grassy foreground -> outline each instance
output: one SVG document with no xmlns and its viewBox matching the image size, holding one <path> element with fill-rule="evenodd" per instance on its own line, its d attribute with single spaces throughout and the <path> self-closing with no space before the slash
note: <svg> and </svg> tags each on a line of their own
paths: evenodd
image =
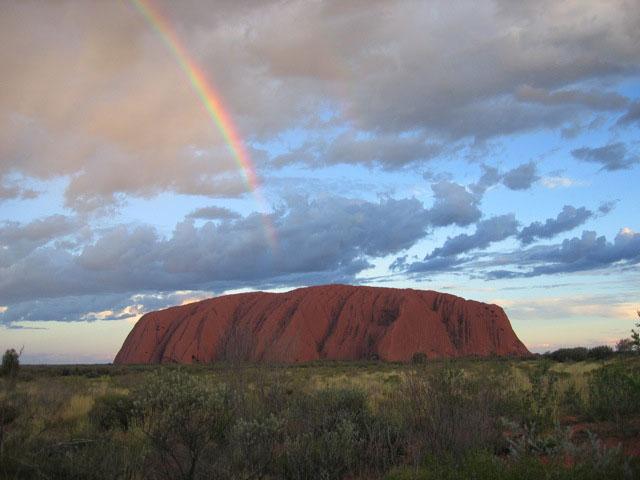
<svg viewBox="0 0 640 480">
<path fill-rule="evenodd" d="M 270 366 L 227 364 L 159 367 L 153 366 L 23 366 L 16 380 L 0 379 L 0 479 L 210 479 L 311 479 L 613 479 L 640 478 L 640 358 L 634 356 L 599 362 L 556 363 L 548 360 L 477 360 L 433 361 L 417 365 L 375 362 L 357 363 L 322 363 L 293 366 Z"/>
</svg>

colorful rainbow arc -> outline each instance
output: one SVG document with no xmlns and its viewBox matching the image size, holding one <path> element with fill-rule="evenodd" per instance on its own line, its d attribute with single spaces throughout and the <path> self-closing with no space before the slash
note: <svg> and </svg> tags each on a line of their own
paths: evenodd
<svg viewBox="0 0 640 480">
<path fill-rule="evenodd" d="M 230 116 L 223 106 L 220 96 L 215 92 L 212 84 L 207 78 L 202 69 L 190 55 L 177 33 L 168 20 L 157 7 L 153 6 L 150 0 L 130 0 L 134 6 L 148 22 L 159 35 L 185 73 L 204 106 L 207 112 L 223 136 L 233 155 L 234 159 L 240 168 L 247 187 L 252 193 L 261 210 L 263 223 L 267 238 L 272 249 L 276 248 L 276 240 L 275 229 L 266 213 L 266 204 L 262 195 L 259 181 L 252 162 Z"/>
</svg>

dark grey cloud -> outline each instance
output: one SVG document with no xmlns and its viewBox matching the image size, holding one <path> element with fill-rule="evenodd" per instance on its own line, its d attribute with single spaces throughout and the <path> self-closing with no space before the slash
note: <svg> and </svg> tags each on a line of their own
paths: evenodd
<svg viewBox="0 0 640 480">
<path fill-rule="evenodd" d="M 610 201 L 602 202 L 598 208 L 598 212 L 602 215 L 606 215 L 612 211 L 616 206 L 619 200 L 614 200 Z"/>
<path fill-rule="evenodd" d="M 518 88 L 516 92 L 516 98 L 521 101 L 541 104 L 551 106 L 578 105 L 582 105 L 592 110 L 613 111 L 621 110 L 628 106 L 630 102 L 628 98 L 621 95 L 615 92 L 611 92 L 595 90 L 583 90 L 569 89 L 554 91 L 550 91 L 543 88 L 537 88 L 526 85 Z"/>
<path fill-rule="evenodd" d="M 455 271 L 470 260 L 469 258 L 461 258 L 460 255 L 475 250 L 487 248 L 490 244 L 501 241 L 515 235 L 518 228 L 518 223 L 512 213 L 483 220 L 477 223 L 475 232 L 471 234 L 461 234 L 454 237 L 448 237 L 442 246 L 435 249 L 421 261 L 408 262 L 406 256 L 397 258 L 390 267 L 392 271 L 410 273 Z"/>
<path fill-rule="evenodd" d="M 479 198 L 462 185 L 446 180 L 442 180 L 431 184 L 435 199 L 434 204 L 428 212 L 430 223 L 436 226 L 445 226 L 454 224 L 460 226 L 467 226 L 477 221 L 481 216 L 481 212 L 479 208 Z"/>
<path fill-rule="evenodd" d="M 502 182 L 508 188 L 512 190 L 525 190 L 530 188 L 532 184 L 540 178 L 537 174 L 537 167 L 534 161 L 529 162 L 521 165 L 507 172 L 503 175 Z"/>
<path fill-rule="evenodd" d="M 517 235 L 519 240 L 524 244 L 529 244 L 538 239 L 549 239 L 561 233 L 569 231 L 583 224 L 589 219 L 593 217 L 594 213 L 584 207 L 575 208 L 569 205 L 565 205 L 555 218 L 546 219 L 544 223 L 540 222 L 534 222 L 522 229 Z M 604 204 L 600 207 L 608 210 L 608 205 Z"/>
<path fill-rule="evenodd" d="M 482 164 L 481 166 L 482 172 L 481 176 L 477 182 L 469 186 L 469 189 L 476 194 L 482 196 L 487 189 L 499 183 L 502 179 L 502 175 L 497 168 L 488 165 Z"/>
<path fill-rule="evenodd" d="M 70 321 L 118 320 L 135 316 L 151 311 L 214 295 L 211 291 L 179 291 L 177 292 L 158 292 L 134 294 L 105 294 L 74 296 L 66 296 L 62 298 L 43 298 L 35 300 L 28 300 L 12 304 L 4 313 L 0 313 L 0 324 L 8 324 L 25 321 Z"/>
<path fill-rule="evenodd" d="M 513 213 L 505 215 L 495 216 L 477 223 L 475 232 L 472 234 L 463 234 L 453 237 L 449 237 L 441 247 L 434 249 L 432 253 L 425 258 L 425 260 L 440 257 L 449 257 L 468 252 L 477 249 L 483 249 L 487 247 L 492 243 L 500 241 L 517 234 L 518 224 Z"/>
<path fill-rule="evenodd" d="M 242 216 L 240 214 L 229 209 L 224 207 L 211 206 L 199 208 L 191 212 L 187 216 L 188 218 L 210 220 L 225 220 L 238 219 Z"/>
<path fill-rule="evenodd" d="M 504 269 L 488 271 L 487 277 L 496 279 L 503 278 L 528 277 L 551 274 L 578 272 L 610 267 L 615 265 L 624 266 L 640 264 L 640 234 L 624 228 L 616 236 L 612 242 L 607 241 L 606 236 L 599 236 L 593 231 L 583 231 L 582 236 L 565 240 L 559 245 L 532 247 L 528 249 L 514 252 L 506 261 L 521 268 L 514 270 Z M 501 263 L 506 262 L 503 255 Z"/>
<path fill-rule="evenodd" d="M 576 159 L 587 162 L 600 164 L 603 170 L 612 171 L 629 169 L 640 162 L 640 156 L 629 153 L 625 144 L 621 142 L 617 142 L 594 148 L 586 147 L 572 150 L 571 153 Z"/>
<path fill-rule="evenodd" d="M 54 240 L 76 232 L 80 225 L 79 219 L 62 215 L 54 215 L 38 219 L 26 224 L 12 221 L 6 221 L 0 224 L 0 268 L 7 266 L 28 255 L 36 249 L 49 243 Z"/>
<path fill-rule="evenodd" d="M 469 189 L 477 195 L 481 197 L 487 189 L 501 183 L 511 190 L 525 190 L 530 188 L 540 177 L 537 173 L 537 167 L 535 162 L 531 161 L 520 165 L 504 173 L 500 172 L 498 168 L 483 164 L 481 166 L 482 174 L 478 181 L 469 185 Z"/>
<path fill-rule="evenodd" d="M 618 125 L 630 125 L 636 123 L 640 123 L 640 101 L 637 101 L 630 105 L 630 106 L 626 113 L 619 118 L 617 122 Z"/>
<path fill-rule="evenodd" d="M 408 248 L 425 235 L 429 222 L 428 211 L 415 199 L 384 199 L 377 203 L 329 196 L 312 200 L 302 197 L 290 198 L 287 205 L 267 218 L 254 214 L 239 219 L 205 223 L 198 228 L 191 219 L 179 223 L 170 237 L 164 238 L 152 227 L 144 225 L 121 225 L 104 231 L 84 247 L 68 250 L 63 245 L 47 244 L 33 250 L 29 254 L 0 267 L 0 305 L 9 305 L 34 299 L 133 292 L 210 289 L 223 290 L 243 285 L 292 285 L 320 281 L 353 281 L 355 275 L 369 266 L 368 258 L 384 256 Z M 276 247 L 272 250 L 268 245 L 265 222 L 272 222 L 277 238 Z"/>
</svg>

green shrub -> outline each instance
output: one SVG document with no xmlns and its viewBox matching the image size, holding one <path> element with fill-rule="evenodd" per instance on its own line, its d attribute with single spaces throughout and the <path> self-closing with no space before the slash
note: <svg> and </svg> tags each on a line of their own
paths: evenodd
<svg viewBox="0 0 640 480">
<path fill-rule="evenodd" d="M 584 347 L 575 347 L 573 348 L 562 348 L 552 352 L 545 354 L 545 358 L 546 357 L 558 362 L 577 361 L 582 361 L 586 360 L 589 356 L 589 350 Z"/>
<path fill-rule="evenodd" d="M 4 450 L 5 436 L 11 424 L 18 418 L 21 413 L 20 405 L 23 403 L 21 398 L 13 392 L 11 394 L 0 397 L 0 462 L 2 459 Z"/>
<path fill-rule="evenodd" d="M 497 448 L 501 442 L 501 434 L 499 420 L 503 410 L 503 395 L 505 391 L 496 378 L 472 378 L 460 369 L 448 365 L 431 373 L 419 373 L 409 376 L 401 394 L 399 407 L 404 415 L 405 428 L 410 436 L 409 447 L 414 450 L 412 456 L 419 458 L 429 453 L 438 454 L 451 454 L 458 458 L 469 450 L 477 448 Z"/>
<path fill-rule="evenodd" d="M 640 413 L 640 372 L 633 370 L 621 363 L 607 365 L 593 372 L 589 381 L 588 391 L 589 395 L 588 406 L 590 415 L 595 419 L 602 420 L 614 420 L 620 432 L 624 432 L 627 426 L 627 419 L 629 415 Z"/>
<path fill-rule="evenodd" d="M 585 410 L 585 402 L 582 395 L 574 383 L 571 383 L 565 390 L 562 396 L 561 402 L 561 406 L 564 414 L 569 415 L 576 415 L 578 416 L 583 414 Z"/>
<path fill-rule="evenodd" d="M 288 422 L 283 449 L 284 453 L 282 460 L 282 475 L 286 478 L 314 478 L 337 479 L 341 478 L 361 465 L 365 457 L 367 438 L 366 425 L 370 423 L 371 413 L 368 407 L 366 394 L 360 390 L 328 388 L 307 394 L 301 393 L 294 398 L 287 413 Z"/>
<path fill-rule="evenodd" d="M 589 349 L 588 353 L 588 357 L 593 359 L 600 360 L 604 360 L 612 357 L 614 353 L 613 349 L 610 346 L 604 345 L 598 346 Z"/>
<path fill-rule="evenodd" d="M 264 418 L 253 420 L 240 419 L 231 431 L 230 444 L 233 450 L 233 470 L 238 478 L 262 478 L 267 475 L 274 473 L 276 461 L 278 456 L 277 447 L 282 441 L 284 421 L 272 415 Z"/>
<path fill-rule="evenodd" d="M 138 407 L 143 412 L 142 429 L 148 437 L 153 448 L 151 463 L 156 477 L 191 479 L 215 476 L 218 469 L 222 468 L 220 464 L 224 458 L 220 453 L 226 445 L 229 434 L 234 423 L 234 414 L 232 410 L 229 392 L 224 386 L 210 388 L 200 379 L 181 370 L 163 370 L 151 374 L 149 380 L 136 394 Z"/>
<path fill-rule="evenodd" d="M 528 372 L 530 385 L 530 389 L 521 394 L 520 399 L 520 421 L 526 426 L 530 428 L 534 426 L 538 429 L 542 430 L 553 427 L 558 421 L 558 413 L 559 407 L 557 382 L 558 380 L 558 375 L 550 370 L 551 364 L 547 361 L 543 361 L 534 368 Z"/>
<path fill-rule="evenodd" d="M 317 433 L 307 430 L 286 437 L 283 448 L 284 454 L 282 471 L 284 478 L 293 479 L 315 478 L 322 479 L 342 479 L 350 472 L 354 471 L 358 463 L 360 450 L 362 443 L 357 427 L 350 419 L 342 418 L 332 423 L 331 428 L 319 430 Z"/>
<path fill-rule="evenodd" d="M 15 349 L 7 349 L 2 358 L 2 364 L 0 368 L 0 376 L 5 376 L 13 378 L 17 377 L 20 365 L 19 358 L 21 353 L 17 352 Z"/>
<path fill-rule="evenodd" d="M 92 423 L 102 430 L 106 430 L 119 429 L 124 431 L 128 430 L 136 419 L 139 419 L 141 413 L 134 401 L 129 395 L 112 393 L 96 398 L 93 407 L 89 413 L 89 417 Z"/>
<path fill-rule="evenodd" d="M 525 456 L 515 459 L 501 459 L 486 451 L 470 452 L 458 461 L 450 457 L 429 457 L 422 467 L 416 468 L 403 467 L 390 472 L 385 479 L 390 480 L 459 480 L 463 479 L 484 480 L 621 480 L 636 478 L 640 473 L 638 462 L 630 462 L 618 452 L 614 451 L 610 454 L 605 454 L 607 460 L 602 462 L 600 457 L 595 460 L 571 465 L 563 461 L 549 460 L 543 462 L 540 458 L 533 456 Z"/>
<path fill-rule="evenodd" d="M 15 446 L 12 457 L 0 469 L 0 478 L 24 479 L 81 480 L 112 480 L 142 478 L 140 474 L 144 471 L 143 458 L 143 444 L 132 437 L 114 439 L 107 437 L 69 439 L 57 437 L 51 438 L 32 438 L 28 443 Z"/>
</svg>

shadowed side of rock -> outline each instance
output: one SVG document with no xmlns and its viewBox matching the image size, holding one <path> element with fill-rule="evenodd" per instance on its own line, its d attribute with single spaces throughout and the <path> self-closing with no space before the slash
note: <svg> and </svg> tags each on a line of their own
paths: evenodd
<svg viewBox="0 0 640 480">
<path fill-rule="evenodd" d="M 146 314 L 138 322 L 125 341 L 113 362 L 118 364 L 177 363 L 210 362 L 224 360 L 260 361 L 292 363 L 324 359 L 341 360 L 356 360 L 377 358 L 390 361 L 408 361 L 417 353 L 423 353 L 429 358 L 446 358 L 464 356 L 522 356 L 530 353 L 515 334 L 505 313 L 499 306 L 486 304 L 432 291 L 339 285 L 328 285 L 298 289 L 283 293 L 255 292 L 223 296 Z"/>
</svg>

